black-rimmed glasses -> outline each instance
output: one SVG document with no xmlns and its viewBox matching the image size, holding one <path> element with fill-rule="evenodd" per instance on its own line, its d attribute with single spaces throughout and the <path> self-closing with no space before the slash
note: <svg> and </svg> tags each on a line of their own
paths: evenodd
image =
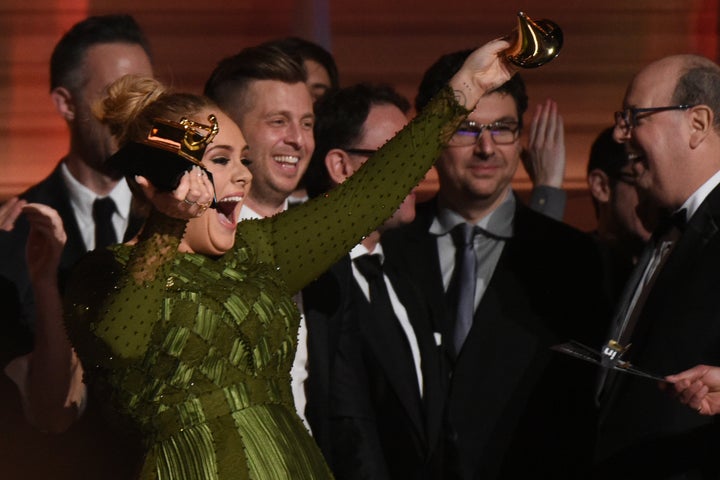
<svg viewBox="0 0 720 480">
<path fill-rule="evenodd" d="M 511 144 L 518 138 L 519 128 L 518 122 L 510 121 L 499 121 L 488 124 L 479 124 L 473 121 L 467 121 L 462 123 L 450 139 L 447 146 L 468 146 L 475 145 L 484 131 L 488 130 L 494 143 L 500 145 Z"/>
<path fill-rule="evenodd" d="M 640 115 L 658 113 L 658 112 L 674 110 L 686 110 L 694 107 L 696 105 L 682 104 L 684 105 L 679 105 L 656 107 L 642 108 L 628 107 L 621 111 L 615 112 L 614 116 L 616 125 L 621 128 L 630 129 L 637 126 L 638 118 Z"/>
</svg>

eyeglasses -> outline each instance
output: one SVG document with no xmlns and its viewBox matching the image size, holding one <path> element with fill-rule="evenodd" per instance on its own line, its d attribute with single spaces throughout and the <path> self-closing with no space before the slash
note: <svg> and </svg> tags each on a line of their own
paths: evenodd
<svg viewBox="0 0 720 480">
<path fill-rule="evenodd" d="M 378 150 L 371 149 L 349 148 L 343 150 L 349 154 L 353 154 L 365 156 L 370 156 L 374 155 L 377 151 Z"/>
<path fill-rule="evenodd" d="M 468 146 L 475 145 L 484 131 L 488 130 L 494 143 L 498 145 L 511 144 L 518 138 L 519 128 L 518 122 L 512 121 L 499 121 L 488 124 L 479 124 L 473 121 L 467 121 L 462 123 L 450 139 L 448 143 L 449 146 Z"/>
<path fill-rule="evenodd" d="M 684 105 L 665 106 L 661 107 L 641 108 L 628 107 L 621 111 L 615 112 L 614 117 L 616 126 L 627 130 L 637 127 L 638 116 L 644 114 L 651 114 L 664 111 L 677 110 L 686 110 L 694 107 L 696 105 L 682 104 Z"/>
</svg>

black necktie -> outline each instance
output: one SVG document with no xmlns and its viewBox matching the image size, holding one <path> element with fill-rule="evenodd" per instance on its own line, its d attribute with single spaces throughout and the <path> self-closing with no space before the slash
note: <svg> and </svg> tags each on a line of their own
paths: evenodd
<svg viewBox="0 0 720 480">
<path fill-rule="evenodd" d="M 367 281 L 369 286 L 371 311 L 385 339 L 397 353 L 395 357 L 398 363 L 395 367 L 400 371 L 405 372 L 409 375 L 415 372 L 412 349 L 408 337 L 401 324 L 392 305 L 385 279 L 380 254 L 365 254 L 353 260 L 357 268 Z"/>
<path fill-rule="evenodd" d="M 354 259 L 355 265 L 363 276 L 367 279 L 369 287 L 371 309 L 376 319 L 381 322 L 388 328 L 402 328 L 393 308 L 385 281 L 380 255 L 374 254 L 366 254 Z M 401 336 L 405 338 L 404 331 Z"/>
<path fill-rule="evenodd" d="M 446 296 L 450 311 L 454 313 L 454 321 L 452 338 L 455 355 L 458 355 L 472 325 L 474 313 L 474 300 L 476 285 L 476 256 L 474 246 L 474 238 L 477 232 L 476 227 L 463 222 L 452 229 L 451 234 L 456 250 L 455 265 L 452 278 L 448 288 Z"/>
<path fill-rule="evenodd" d="M 110 245 L 117 243 L 117 236 L 112 221 L 112 215 L 117 210 L 114 202 L 109 196 L 102 198 L 98 198 L 94 201 L 93 208 L 93 218 L 95 225 L 95 249 L 105 248 Z"/>
<path fill-rule="evenodd" d="M 367 279 L 370 293 L 370 302 L 373 306 L 373 310 L 383 311 L 383 316 L 390 312 L 394 317 L 394 311 L 385 282 L 379 254 L 366 254 L 354 259 L 355 265 L 363 276 Z"/>
<path fill-rule="evenodd" d="M 615 314 L 611 336 L 608 342 L 613 341 L 623 347 L 629 346 L 637 323 L 648 296 L 652 290 L 653 286 L 672 250 L 685 229 L 687 223 L 686 210 L 682 209 L 670 216 L 665 217 L 654 232 L 650 242 L 646 247 L 625 287 L 618 309 Z M 612 349 L 603 348 L 604 365 L 616 360 L 616 352 Z M 615 377 L 607 371 L 608 378 Z"/>
</svg>

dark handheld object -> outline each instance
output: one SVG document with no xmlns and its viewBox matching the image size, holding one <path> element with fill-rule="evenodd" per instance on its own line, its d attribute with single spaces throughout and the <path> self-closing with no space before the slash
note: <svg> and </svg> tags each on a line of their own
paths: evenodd
<svg viewBox="0 0 720 480">
<path fill-rule="evenodd" d="M 535 68 L 543 65 L 554 59 L 559 53 L 563 44 L 563 33 L 559 26 L 553 22 L 545 19 L 534 21 L 523 12 L 518 12 L 518 25 L 511 34 L 510 38 L 511 46 L 502 53 L 508 61 L 522 68 Z"/>
<path fill-rule="evenodd" d="M 153 124 L 146 138 L 138 142 L 129 142 L 107 160 L 110 167 L 126 175 L 140 175 L 146 177 L 156 189 L 163 191 L 171 191 L 176 189 L 183 175 L 194 166 L 201 167 L 214 187 L 212 175 L 204 166 L 201 161 L 206 148 L 219 131 L 217 119 L 212 113 L 208 118 L 210 125 L 201 124 L 185 118 L 178 122 L 157 118 L 153 120 Z M 212 199 L 211 209 L 216 206 L 216 198 Z"/>
<path fill-rule="evenodd" d="M 615 362 L 609 363 L 602 361 L 603 356 L 600 352 L 574 340 L 552 346 L 551 350 L 575 357 L 605 368 L 661 382 L 668 382 L 662 375 L 640 369 L 628 362 L 619 359 Z"/>
</svg>

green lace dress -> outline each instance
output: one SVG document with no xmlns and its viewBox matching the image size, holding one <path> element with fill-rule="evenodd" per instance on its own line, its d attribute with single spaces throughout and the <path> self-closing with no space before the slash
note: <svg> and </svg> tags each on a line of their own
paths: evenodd
<svg viewBox="0 0 720 480">
<path fill-rule="evenodd" d="M 65 311 L 67 329 L 85 369 L 85 380 L 90 390 L 89 405 L 103 409 L 109 425 L 134 432 L 142 441 L 144 451 L 138 479 L 268 479 L 324 479 L 332 476 L 319 451 L 294 410 L 289 375 L 295 351 L 299 314 L 291 296 L 333 264 L 365 235 L 387 218 L 433 163 L 444 141 L 467 113 L 455 101 L 447 88 L 414 120 L 346 183 L 321 198 L 267 219 L 240 222 L 233 250 L 218 258 L 177 252 L 185 222 L 153 214 L 136 246 L 119 245 L 110 250 L 90 253 L 75 270 L 66 294 Z"/>
</svg>

